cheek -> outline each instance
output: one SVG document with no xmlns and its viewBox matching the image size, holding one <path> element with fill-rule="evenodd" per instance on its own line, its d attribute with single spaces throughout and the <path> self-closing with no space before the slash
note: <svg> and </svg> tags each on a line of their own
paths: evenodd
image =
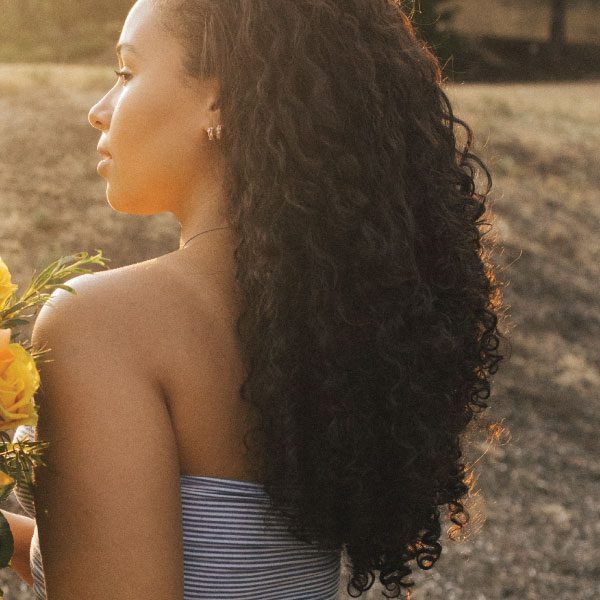
<svg viewBox="0 0 600 600">
<path fill-rule="evenodd" d="M 150 210 L 163 209 L 184 193 L 194 182 L 199 173 L 199 141 L 194 139 L 187 119 L 173 107 L 173 103 L 162 102 L 160 97 L 142 97 L 138 99 L 133 94 L 124 97 L 114 112 L 111 127 L 111 139 L 114 143 L 115 161 L 110 191 L 115 203 L 156 205 Z"/>
</svg>

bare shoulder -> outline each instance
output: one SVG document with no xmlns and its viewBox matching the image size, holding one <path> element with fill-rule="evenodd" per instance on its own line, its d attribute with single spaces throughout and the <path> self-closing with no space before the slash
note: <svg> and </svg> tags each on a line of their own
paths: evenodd
<svg viewBox="0 0 600 600">
<path fill-rule="evenodd" d="M 86 302 L 98 302 L 100 308 L 107 306 L 112 310 L 119 308 L 119 314 L 123 314 L 129 308 L 133 308 L 133 302 L 140 299 L 140 294 L 146 299 L 145 306 L 159 296 L 159 292 L 169 288 L 172 283 L 173 269 L 171 265 L 173 261 L 167 260 L 168 254 L 157 258 L 121 267 L 78 276 L 65 283 L 76 291 L 76 295 Z M 61 290 L 56 291 L 60 296 Z"/>
<path fill-rule="evenodd" d="M 68 335 L 70 329 L 77 328 L 77 333 L 85 337 L 86 333 L 97 335 L 100 331 L 105 342 L 126 349 L 132 361 L 139 361 L 143 358 L 149 358 L 148 351 L 155 336 L 160 334 L 156 328 L 173 316 L 164 313 L 171 299 L 167 296 L 173 293 L 173 282 L 170 267 L 157 259 L 153 259 L 132 265 L 78 276 L 66 281 L 66 285 L 73 289 L 74 293 L 61 289 L 55 290 L 46 304 L 42 307 L 35 324 L 38 334 L 49 328 L 63 328 Z"/>
<path fill-rule="evenodd" d="M 66 281 L 65 285 L 72 289 L 73 293 L 63 289 L 56 289 L 40 313 L 40 317 L 48 318 L 52 315 L 61 312 L 83 311 L 100 319 L 108 318 L 116 324 L 121 324 L 135 314 L 135 301 L 139 298 L 141 278 L 141 269 L 136 269 L 129 266 L 115 269 L 80 275 Z"/>
<path fill-rule="evenodd" d="M 118 387 L 123 383 L 131 389 L 152 388 L 156 394 L 146 394 L 147 407 L 138 409 L 155 416 L 166 437 L 175 435 L 182 473 L 203 474 L 227 478 L 255 480 L 254 467 L 247 462 L 241 440 L 256 418 L 252 408 L 239 400 L 239 388 L 246 375 L 235 327 L 238 306 L 227 277 L 217 277 L 194 264 L 168 254 L 156 259 L 117 269 L 77 277 L 67 282 L 76 292 L 76 296 L 60 289 L 56 312 L 61 313 L 60 324 L 52 328 L 55 332 L 63 326 L 77 328 L 82 334 L 70 335 L 65 339 L 51 336 L 56 345 L 74 350 L 73 338 L 77 338 L 77 349 L 90 360 L 102 355 L 102 376 Z M 166 406 L 170 422 L 161 420 Z M 89 330 L 85 324 L 88 318 L 94 321 Z M 70 313 L 77 316 L 68 322 Z"/>
<path fill-rule="evenodd" d="M 95 336 L 99 336 L 103 347 L 119 348 L 132 371 L 146 374 L 147 378 L 157 381 L 167 397 L 218 397 L 224 387 L 223 373 L 230 373 L 235 380 L 244 369 L 239 363 L 235 324 L 238 307 L 227 284 L 202 274 L 191 265 L 182 263 L 173 253 L 132 265 L 76 277 L 66 282 L 75 291 L 74 295 L 60 289 L 51 295 L 54 307 L 44 306 L 35 325 L 40 331 L 56 320 L 54 329 L 77 330 L 74 334 L 90 344 L 96 344 Z M 190 386 L 200 387 L 199 380 L 206 389 L 190 394 Z"/>
</svg>

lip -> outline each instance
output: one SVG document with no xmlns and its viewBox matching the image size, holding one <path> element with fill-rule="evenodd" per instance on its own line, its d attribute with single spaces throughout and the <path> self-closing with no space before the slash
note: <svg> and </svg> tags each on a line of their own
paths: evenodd
<svg viewBox="0 0 600 600">
<path fill-rule="evenodd" d="M 106 148 L 99 144 L 97 147 L 97 152 L 106 159 L 112 159 L 112 155 L 111 155 Z"/>
<path fill-rule="evenodd" d="M 97 146 L 97 152 L 101 155 L 102 159 L 97 166 L 97 172 L 102 175 L 102 171 L 110 164 L 112 160 L 112 156 L 111 154 L 102 143 L 102 141 L 100 141 Z"/>
<path fill-rule="evenodd" d="M 105 158 L 100 161 L 99 162 L 97 166 L 97 172 L 101 175 L 101 171 L 105 168 L 112 162 L 112 158 Z"/>
</svg>

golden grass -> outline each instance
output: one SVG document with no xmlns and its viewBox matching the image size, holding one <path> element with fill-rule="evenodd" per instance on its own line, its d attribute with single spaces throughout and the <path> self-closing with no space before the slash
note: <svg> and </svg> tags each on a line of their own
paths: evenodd
<svg viewBox="0 0 600 600">
<path fill-rule="evenodd" d="M 4 64 L 0 63 L 0 91 L 2 96 L 7 95 L 25 93 L 29 90 L 37 90 L 41 86 L 46 89 L 65 89 L 70 88 L 79 93 L 99 90 L 110 83 L 111 78 L 114 78 L 113 69 L 105 66 L 66 64 L 38 63 L 24 63 Z"/>
</svg>

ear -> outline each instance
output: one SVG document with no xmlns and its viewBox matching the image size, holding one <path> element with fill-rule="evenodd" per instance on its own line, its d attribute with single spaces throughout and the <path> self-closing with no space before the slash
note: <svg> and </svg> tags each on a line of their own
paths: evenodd
<svg viewBox="0 0 600 600">
<path fill-rule="evenodd" d="M 205 80 L 206 90 L 205 102 L 206 112 L 206 116 L 209 123 L 215 126 L 221 123 L 220 104 L 220 81 L 215 77 Z"/>
<path fill-rule="evenodd" d="M 187 80 L 188 84 L 187 103 L 187 112 L 186 121 L 188 131 L 194 135 L 199 141 L 206 139 L 208 128 L 215 127 L 221 123 L 221 113 L 219 105 L 220 99 L 220 81 L 215 77 L 207 78 L 202 80 L 189 77 Z"/>
</svg>

